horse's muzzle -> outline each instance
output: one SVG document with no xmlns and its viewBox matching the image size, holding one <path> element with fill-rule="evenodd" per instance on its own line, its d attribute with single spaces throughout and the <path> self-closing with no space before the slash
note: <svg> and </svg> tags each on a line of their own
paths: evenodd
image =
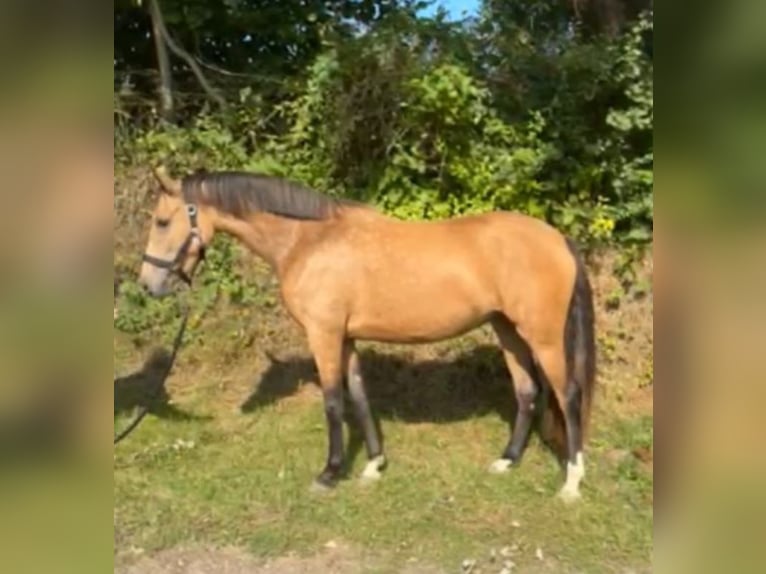
<svg viewBox="0 0 766 574">
<path fill-rule="evenodd" d="M 143 263 L 139 277 L 138 283 L 148 291 L 153 297 L 161 297 L 169 294 L 168 283 L 169 272 L 165 269 L 162 269 Z"/>
</svg>

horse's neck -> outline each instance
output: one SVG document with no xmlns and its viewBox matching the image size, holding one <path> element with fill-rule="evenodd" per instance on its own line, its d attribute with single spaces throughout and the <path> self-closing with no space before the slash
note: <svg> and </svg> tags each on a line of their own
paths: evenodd
<svg viewBox="0 0 766 574">
<path fill-rule="evenodd" d="M 300 240 L 313 231 L 320 222 L 309 222 L 281 217 L 266 213 L 256 213 L 247 218 L 241 219 L 228 216 L 220 218 L 216 225 L 217 230 L 230 234 L 246 245 L 251 251 L 264 260 L 278 273 L 283 269 L 285 263 Z"/>
</svg>

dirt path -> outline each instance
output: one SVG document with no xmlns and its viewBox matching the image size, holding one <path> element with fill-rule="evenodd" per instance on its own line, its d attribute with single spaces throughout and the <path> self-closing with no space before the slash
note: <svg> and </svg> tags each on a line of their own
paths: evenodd
<svg viewBox="0 0 766 574">
<path fill-rule="evenodd" d="M 225 548 L 198 547 L 178 548 L 161 551 L 151 556 L 118 558 L 114 574 L 366 574 L 370 573 L 415 574 L 447 574 L 447 571 L 428 564 L 411 560 L 406 564 L 398 568 L 392 565 L 393 561 L 380 557 L 367 556 L 343 544 L 329 543 L 320 554 L 308 557 L 294 555 L 268 560 L 259 560 L 243 550 L 231 547 Z M 504 574 L 510 572 L 514 574 L 566 574 L 567 570 L 560 563 L 547 558 L 533 567 L 527 566 L 521 568 L 509 564 L 499 556 L 494 560 L 468 561 L 456 566 L 452 572 L 461 572 L 465 574 Z M 624 574 L 637 574 L 638 570 L 628 569 Z"/>
<path fill-rule="evenodd" d="M 162 551 L 154 555 L 124 560 L 124 564 L 115 566 L 115 574 L 326 574 L 360 574 L 369 572 L 392 571 L 385 567 L 384 561 L 363 557 L 358 553 L 346 547 L 338 545 L 328 548 L 318 555 L 310 557 L 287 556 L 267 561 L 259 560 L 242 550 L 235 548 L 181 548 Z M 398 570 L 399 574 L 442 574 L 443 570 L 417 563 Z"/>
</svg>

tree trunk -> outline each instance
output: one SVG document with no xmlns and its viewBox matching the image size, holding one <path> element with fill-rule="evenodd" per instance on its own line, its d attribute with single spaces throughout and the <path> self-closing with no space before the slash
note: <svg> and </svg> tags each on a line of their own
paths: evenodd
<svg viewBox="0 0 766 574">
<path fill-rule="evenodd" d="M 582 21 L 587 36 L 604 35 L 613 39 L 620 35 L 626 26 L 633 22 L 640 14 L 644 10 L 651 8 L 653 4 L 653 0 L 568 0 L 569 3 L 577 18 Z"/>
<path fill-rule="evenodd" d="M 163 32 L 164 30 L 162 15 L 158 4 L 156 0 L 152 0 L 149 5 L 154 42 L 160 79 L 159 88 L 159 94 L 160 114 L 163 119 L 167 121 L 172 121 L 174 113 L 174 105 L 172 85 L 172 74 L 169 56 Z"/>
<path fill-rule="evenodd" d="M 164 58 L 167 66 L 167 86 L 163 78 L 162 87 L 170 87 L 170 70 L 168 56 L 166 49 L 167 48 L 175 55 L 185 61 L 210 99 L 215 102 L 222 108 L 226 108 L 226 101 L 222 95 L 210 84 L 204 75 L 199 65 L 192 56 L 177 43 L 173 39 L 168 32 L 161 10 L 159 6 L 158 0 L 150 0 L 154 33 L 158 56 L 160 60 L 161 75 L 162 77 L 162 64 L 161 53 Z M 169 92 L 172 110 L 172 90 Z M 162 44 L 162 50 L 158 44 Z"/>
</svg>

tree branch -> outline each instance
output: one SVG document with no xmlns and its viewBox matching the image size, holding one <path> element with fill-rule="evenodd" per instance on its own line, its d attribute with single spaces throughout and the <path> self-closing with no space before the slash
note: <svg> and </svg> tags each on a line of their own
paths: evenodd
<svg viewBox="0 0 766 574">
<path fill-rule="evenodd" d="M 157 26 L 167 47 L 178 57 L 185 61 L 196 77 L 200 85 L 206 93 L 209 98 L 215 102 L 222 108 L 227 108 L 226 100 L 213 88 L 204 75 L 200 67 L 192 56 L 187 52 L 171 38 L 166 27 L 161 11 L 158 0 L 150 0 L 151 10 L 156 14 L 157 20 Z"/>
</svg>

